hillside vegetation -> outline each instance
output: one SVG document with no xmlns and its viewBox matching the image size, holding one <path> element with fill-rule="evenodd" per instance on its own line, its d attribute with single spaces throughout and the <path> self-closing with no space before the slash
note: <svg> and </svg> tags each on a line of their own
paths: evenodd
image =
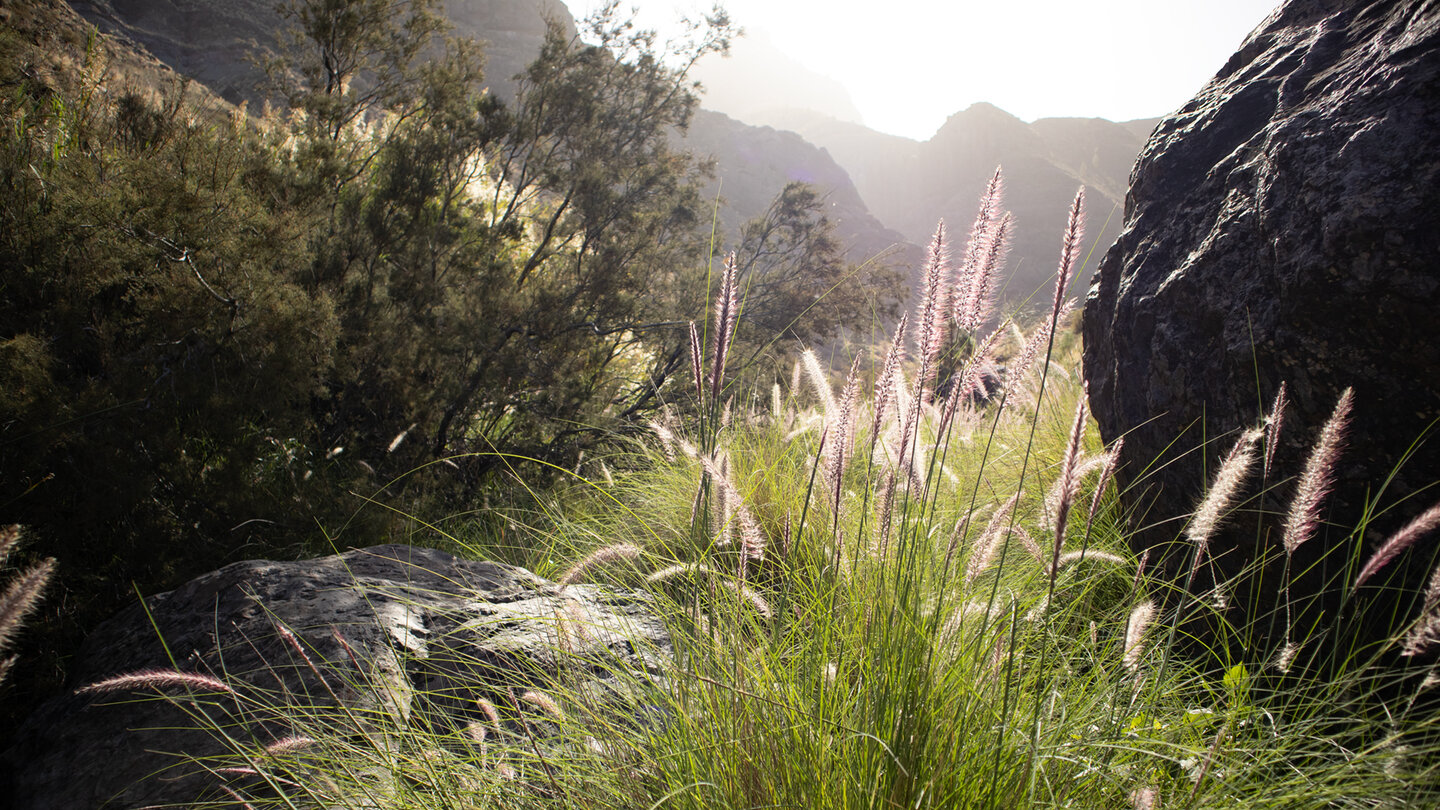
<svg viewBox="0 0 1440 810">
<path fill-rule="evenodd" d="M 723 17 L 698 30 L 677 63 L 658 59 L 649 40 L 609 7 L 592 21 L 585 42 L 554 26 L 510 104 L 486 94 L 479 46 L 447 37 L 433 2 L 287 5 L 292 47 L 270 65 L 272 108 L 257 119 L 179 83 L 158 88 L 115 78 L 111 43 L 42 5 L 13 18 L 1 37 L 0 162 L 0 495 L 8 522 L 27 526 L 27 552 L 60 561 L 44 621 L 44 650 L 28 649 L 22 679 L 54 678 L 84 629 L 140 593 L 154 593 L 233 559 L 300 554 L 404 534 L 407 514 L 462 514 L 508 497 L 509 457 L 524 456 L 534 481 L 629 433 L 674 396 L 674 376 L 685 366 L 685 318 L 707 294 L 712 213 L 695 190 L 707 167 L 669 143 L 695 110 L 685 62 L 726 46 L 731 31 Z M 736 340 L 755 358 L 774 340 L 824 341 L 877 315 L 874 294 L 895 301 L 893 276 L 842 262 L 816 194 L 796 184 L 737 241 L 752 299 Z M 375 497 L 397 510 L 360 509 Z"/>
</svg>

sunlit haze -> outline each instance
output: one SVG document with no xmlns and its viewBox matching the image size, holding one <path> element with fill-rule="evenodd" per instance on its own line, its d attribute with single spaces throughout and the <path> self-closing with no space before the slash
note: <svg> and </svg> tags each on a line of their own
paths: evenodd
<svg viewBox="0 0 1440 810">
<path fill-rule="evenodd" d="M 1279 0 L 1009 0 L 941 2 L 934 0 L 834 0 L 824 3 L 795 0 L 729 0 L 723 4 L 752 41 L 769 42 L 805 70 L 833 80 L 845 89 L 863 123 L 875 129 L 924 141 L 951 115 L 977 102 L 989 102 L 1027 121 L 1045 117 L 1100 117 L 1118 121 L 1161 116 L 1183 105 L 1225 62 L 1251 30 L 1269 15 Z M 697 15 L 710 7 L 695 0 L 638 0 L 641 22 L 665 33 L 680 15 Z M 583 17 L 598 0 L 566 0 L 577 17 Z"/>
</svg>

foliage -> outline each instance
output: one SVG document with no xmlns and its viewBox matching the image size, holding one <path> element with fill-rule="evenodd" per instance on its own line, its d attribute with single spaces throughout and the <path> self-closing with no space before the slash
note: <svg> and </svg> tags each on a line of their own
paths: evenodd
<svg viewBox="0 0 1440 810">
<path fill-rule="evenodd" d="M 696 102 L 685 72 L 698 56 L 727 47 L 730 27 L 723 14 L 712 15 L 673 61 L 611 4 L 592 19 L 586 39 L 571 39 L 554 26 L 510 104 L 486 94 L 477 45 L 446 38 L 435 4 L 424 0 L 294 0 L 284 12 L 296 26 L 287 51 L 270 66 L 274 92 L 285 104 L 261 118 L 197 105 L 186 87 L 122 90 L 108 77 L 103 39 L 72 36 L 51 59 L 23 32 L 4 31 L 0 147 L 0 493 L 6 519 L 28 526 L 34 554 L 57 557 L 57 592 L 34 668 L 56 678 L 85 630 L 139 592 L 153 593 L 239 557 L 294 556 L 343 543 L 364 544 L 404 528 L 404 514 L 463 512 L 504 493 L 496 480 L 518 457 L 532 459 L 532 481 L 637 427 L 668 398 L 691 298 L 707 270 L 696 181 L 706 165 L 672 146 L 672 134 L 686 125 Z M 796 328 L 823 335 L 844 317 L 809 326 L 806 313 L 793 313 Z M 833 264 L 835 246 L 814 230 L 814 254 Z M 396 511 L 360 508 L 379 497 Z"/>
</svg>

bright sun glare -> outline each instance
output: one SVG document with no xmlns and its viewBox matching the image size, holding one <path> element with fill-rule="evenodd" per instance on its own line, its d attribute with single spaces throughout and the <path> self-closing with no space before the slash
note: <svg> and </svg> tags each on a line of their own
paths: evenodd
<svg viewBox="0 0 1440 810">
<path fill-rule="evenodd" d="M 1279 0 L 1102 0 L 1085 4 L 1066 0 L 1012 0 L 1008 2 L 893 0 L 883 3 L 837 0 L 822 4 L 797 0 L 728 0 L 723 5 L 754 40 L 767 40 L 802 68 L 833 80 L 845 89 L 864 123 L 874 129 L 925 140 L 952 114 L 980 101 L 989 102 L 1027 121 L 1049 116 L 1100 117 L 1118 121 L 1164 115 L 1183 104 L 1222 66 L 1248 33 L 1271 13 Z M 637 0 L 642 22 L 663 31 L 681 14 L 695 14 L 710 6 L 695 0 Z M 598 0 L 566 0 L 576 17 L 582 17 Z"/>
</svg>

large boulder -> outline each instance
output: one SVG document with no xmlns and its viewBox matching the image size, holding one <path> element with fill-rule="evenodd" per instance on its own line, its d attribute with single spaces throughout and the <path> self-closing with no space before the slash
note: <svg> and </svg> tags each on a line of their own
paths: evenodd
<svg viewBox="0 0 1440 810">
<path fill-rule="evenodd" d="M 137 605 L 94 630 L 74 667 L 76 687 L 133 672 L 159 669 L 222 677 L 236 695 L 173 687 L 136 689 L 98 695 L 77 692 L 42 705 L 28 720 L 5 757 L 0 792 L 18 810 L 70 810 L 185 805 L 220 796 L 229 771 L 268 746 L 293 737 L 387 738 L 416 727 L 463 742 L 472 723 L 490 724 L 492 765 L 503 728 L 495 728 L 481 699 L 497 709 L 514 740 L 528 738 L 547 723 L 544 700 L 584 701 L 587 713 L 604 709 L 617 724 L 646 722 L 671 651 L 669 638 L 647 595 L 578 585 L 561 588 L 522 569 L 494 563 L 466 561 L 436 550 L 390 544 L 305 562 L 237 562 Z M 449 771 L 459 772 L 479 761 L 472 750 L 453 751 Z M 375 790 L 384 790 L 384 774 L 376 774 Z"/>
<path fill-rule="evenodd" d="M 1133 169 L 1123 232 L 1100 266 L 1084 315 L 1085 363 L 1093 411 L 1106 441 L 1125 436 L 1121 477 L 1128 506 L 1139 516 L 1133 542 L 1137 549 L 1162 548 L 1165 568 L 1183 576 L 1184 544 L 1171 546 L 1238 430 L 1257 424 L 1283 380 L 1292 399 L 1269 487 L 1262 494 L 1258 471 L 1251 474 L 1240 511 L 1211 546 L 1221 577 L 1234 574 L 1277 547 L 1280 521 L 1315 436 L 1346 386 L 1355 390 L 1354 421 L 1321 532 L 1295 556 L 1301 594 L 1335 593 L 1354 547 L 1335 553 L 1362 516 L 1368 497 L 1395 508 L 1374 514 L 1363 539 L 1362 562 L 1388 535 L 1437 499 L 1421 489 L 1440 480 L 1440 441 L 1412 444 L 1440 415 L 1440 59 L 1440 5 L 1416 1 L 1291 0 L 1264 21 L 1196 98 L 1159 124 Z M 1429 538 L 1391 569 L 1398 594 L 1413 594 L 1440 544 Z M 1274 607 L 1277 581 L 1273 567 L 1259 587 L 1247 621 Z M 1333 597 L 1314 606 L 1332 617 L 1341 600 Z M 1408 620 L 1408 604 L 1388 604 Z"/>
</svg>

